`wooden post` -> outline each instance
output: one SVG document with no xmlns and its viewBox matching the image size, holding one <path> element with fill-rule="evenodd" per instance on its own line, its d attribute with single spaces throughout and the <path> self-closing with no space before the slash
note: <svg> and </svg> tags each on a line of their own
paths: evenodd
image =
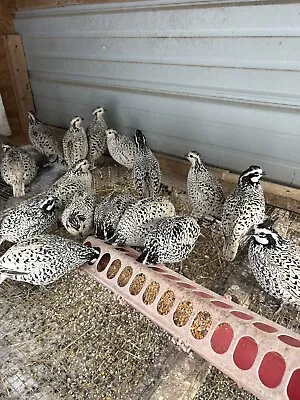
<svg viewBox="0 0 300 400">
<path fill-rule="evenodd" d="M 28 117 L 27 115 L 28 111 L 34 111 L 34 106 L 28 74 L 26 66 L 25 56 L 24 54 L 22 42 L 20 35 L 6 35 L 2 37 L 4 45 L 10 76 L 16 101 L 19 117 L 25 141 L 28 135 Z"/>
</svg>

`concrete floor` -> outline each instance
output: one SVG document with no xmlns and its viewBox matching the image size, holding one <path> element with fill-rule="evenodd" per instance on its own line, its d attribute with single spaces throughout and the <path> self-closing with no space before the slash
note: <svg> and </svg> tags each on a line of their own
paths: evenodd
<svg viewBox="0 0 300 400">
<path fill-rule="evenodd" d="M 53 400 L 59 399 L 68 400 L 118 399 L 131 400 L 225 400 L 256 399 L 252 395 L 239 388 L 233 381 L 201 359 L 192 359 L 177 349 L 170 341 L 170 337 L 128 306 L 122 307 L 115 300 L 111 293 L 89 278 L 74 272 L 44 290 L 20 283 L 6 281 L 0 287 L 0 399 Z M 247 269 L 245 261 L 245 254 L 241 253 L 233 263 L 225 263 L 220 256 L 222 246 L 220 232 L 203 227 L 206 239 L 200 241 L 184 265 L 184 272 L 191 279 L 220 294 L 231 294 L 237 302 L 273 320 L 277 302 L 262 292 Z M 95 186 L 98 192 L 131 186 L 124 170 L 112 166 L 99 169 L 95 175 Z M 268 206 L 268 214 L 280 216 L 276 226 L 282 234 L 298 242 L 300 233 L 300 215 Z M 279 323 L 300 333 L 300 317 L 297 311 L 284 308 L 274 320 Z M 59 168 L 52 170 L 45 170 L 34 183 L 27 196 L 44 189 L 64 171 Z M 178 212 L 184 213 L 188 211 L 185 194 L 176 189 L 176 181 L 165 181 L 175 188 L 166 190 Z M 13 204 L 10 188 L 0 182 L 0 206 L 4 207 Z"/>
</svg>

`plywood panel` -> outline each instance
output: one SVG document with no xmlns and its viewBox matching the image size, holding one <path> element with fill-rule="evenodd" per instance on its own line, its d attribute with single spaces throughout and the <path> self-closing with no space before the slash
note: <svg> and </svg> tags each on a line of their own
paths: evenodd
<svg viewBox="0 0 300 400">
<path fill-rule="evenodd" d="M 34 105 L 31 90 L 22 43 L 20 35 L 6 35 L 2 36 L 11 79 L 15 96 L 18 111 L 23 133 L 26 135 L 28 131 L 28 117 L 27 115 L 28 111 L 34 111 Z"/>
</svg>

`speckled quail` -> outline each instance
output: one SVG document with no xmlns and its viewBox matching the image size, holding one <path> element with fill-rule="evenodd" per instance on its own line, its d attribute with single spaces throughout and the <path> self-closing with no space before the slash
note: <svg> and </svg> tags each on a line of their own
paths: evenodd
<svg viewBox="0 0 300 400">
<path fill-rule="evenodd" d="M 107 144 L 108 150 L 112 158 L 118 163 L 124 166 L 129 169 L 132 169 L 134 162 L 136 154 L 136 144 L 132 138 L 120 133 L 113 129 L 106 129 Z"/>
<path fill-rule="evenodd" d="M 102 107 L 98 107 L 93 110 L 93 119 L 87 128 L 86 132 L 88 141 L 88 146 L 89 148 L 88 153 L 88 157 L 87 157 L 91 164 L 91 169 L 95 169 L 95 164 L 101 157 L 107 149 L 106 136 L 107 125 L 104 118 L 104 113 L 107 111 Z"/>
<path fill-rule="evenodd" d="M 88 143 L 87 136 L 85 130 L 81 125 L 83 119 L 77 116 L 71 119 L 69 129 L 64 136 L 63 141 L 63 147 L 64 157 L 67 164 L 70 169 L 72 167 L 82 160 L 87 158 L 88 152 Z"/>
</svg>

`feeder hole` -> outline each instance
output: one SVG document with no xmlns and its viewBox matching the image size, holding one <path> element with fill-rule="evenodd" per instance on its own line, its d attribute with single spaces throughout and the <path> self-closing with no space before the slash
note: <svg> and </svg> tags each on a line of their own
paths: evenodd
<svg viewBox="0 0 300 400">
<path fill-rule="evenodd" d="M 175 300 L 175 296 L 173 291 L 171 290 L 167 290 L 161 297 L 157 305 L 157 310 L 160 315 L 164 315 L 168 314 L 171 309 L 173 305 Z"/>
<path fill-rule="evenodd" d="M 177 285 L 181 287 L 183 287 L 187 289 L 196 289 L 195 286 L 192 285 L 184 282 L 177 282 Z"/>
<path fill-rule="evenodd" d="M 109 253 L 105 253 L 100 259 L 97 265 L 97 271 L 100 272 L 104 271 L 108 264 L 109 264 L 111 257 Z"/>
<path fill-rule="evenodd" d="M 290 336 L 286 335 L 280 335 L 279 334 L 278 339 L 284 343 L 289 345 L 293 347 L 299 348 L 300 346 L 300 341 Z M 299 389 L 300 391 L 300 388 Z"/>
<path fill-rule="evenodd" d="M 214 300 L 210 302 L 218 307 L 226 309 L 231 308 L 232 308 L 232 306 L 220 301 Z"/>
<path fill-rule="evenodd" d="M 185 325 L 188 321 L 191 315 L 193 310 L 193 306 L 191 302 L 186 300 L 184 300 L 179 303 L 173 315 L 173 321 L 176 326 L 181 327 Z"/>
<path fill-rule="evenodd" d="M 155 300 L 159 292 L 160 286 L 158 282 L 154 281 L 152 281 L 147 287 L 144 292 L 142 298 L 145 305 L 149 305 L 153 303 Z"/>
<path fill-rule="evenodd" d="M 129 289 L 129 291 L 131 295 L 135 295 L 139 294 L 142 289 L 144 285 L 146 280 L 146 276 L 142 273 L 138 274 L 137 274 L 131 283 Z"/>
<path fill-rule="evenodd" d="M 196 339 L 203 339 L 207 334 L 211 326 L 212 322 L 212 318 L 209 312 L 205 311 L 199 311 L 194 319 L 190 329 L 192 336 Z"/>
<path fill-rule="evenodd" d="M 90 247 L 92 246 L 91 242 L 89 241 L 88 241 L 84 243 L 85 246 Z"/>
<path fill-rule="evenodd" d="M 289 400 L 300 400 L 300 389 L 299 391 L 300 385 L 300 369 L 298 369 L 294 371 L 289 381 L 287 388 L 287 393 Z"/>
<path fill-rule="evenodd" d="M 256 358 L 258 351 L 258 346 L 256 342 L 252 337 L 247 336 L 240 338 L 236 346 L 233 354 L 233 358 L 235 365 L 239 368 L 243 370 L 247 370 L 251 368 Z"/>
<path fill-rule="evenodd" d="M 163 276 L 171 280 L 178 281 L 179 278 L 173 275 L 167 274 L 163 274 Z"/>
<path fill-rule="evenodd" d="M 214 297 L 209 294 L 201 291 L 195 290 L 197 291 L 193 291 L 194 294 L 200 297 L 210 299 L 208 298 L 212 298 Z"/>
<path fill-rule="evenodd" d="M 265 355 L 260 365 L 258 373 L 259 377 L 261 381 L 266 387 L 271 388 L 276 388 L 280 383 L 284 374 L 286 366 L 285 361 L 279 353 L 275 352 L 269 352 L 265 354 Z"/>
<path fill-rule="evenodd" d="M 121 267 L 121 261 L 119 259 L 115 259 L 111 264 L 107 272 L 107 278 L 109 279 L 113 279 L 117 274 Z"/>
<path fill-rule="evenodd" d="M 223 354 L 226 353 L 229 348 L 234 336 L 234 332 L 231 326 L 227 323 L 220 323 L 215 329 L 213 334 L 211 338 L 211 346 L 214 351 L 219 354 Z"/>
<path fill-rule="evenodd" d="M 239 311 L 231 311 L 231 314 L 237 317 L 238 318 L 245 320 L 251 320 L 254 318 L 250 315 Z"/>
<path fill-rule="evenodd" d="M 126 252 L 128 250 L 126 249 L 121 247 L 117 247 L 114 249 L 122 252 Z"/>
<path fill-rule="evenodd" d="M 129 281 L 133 273 L 133 270 L 131 266 L 126 266 L 122 271 L 119 276 L 117 282 L 120 287 L 124 287 Z"/>
<path fill-rule="evenodd" d="M 254 322 L 253 325 L 255 327 L 258 329 L 268 333 L 273 333 L 277 332 L 277 329 L 269 325 L 259 322 Z"/>
<path fill-rule="evenodd" d="M 151 267 L 150 265 L 150 269 L 155 271 L 158 272 L 165 272 L 165 270 L 161 268 L 157 267 Z"/>
</svg>

